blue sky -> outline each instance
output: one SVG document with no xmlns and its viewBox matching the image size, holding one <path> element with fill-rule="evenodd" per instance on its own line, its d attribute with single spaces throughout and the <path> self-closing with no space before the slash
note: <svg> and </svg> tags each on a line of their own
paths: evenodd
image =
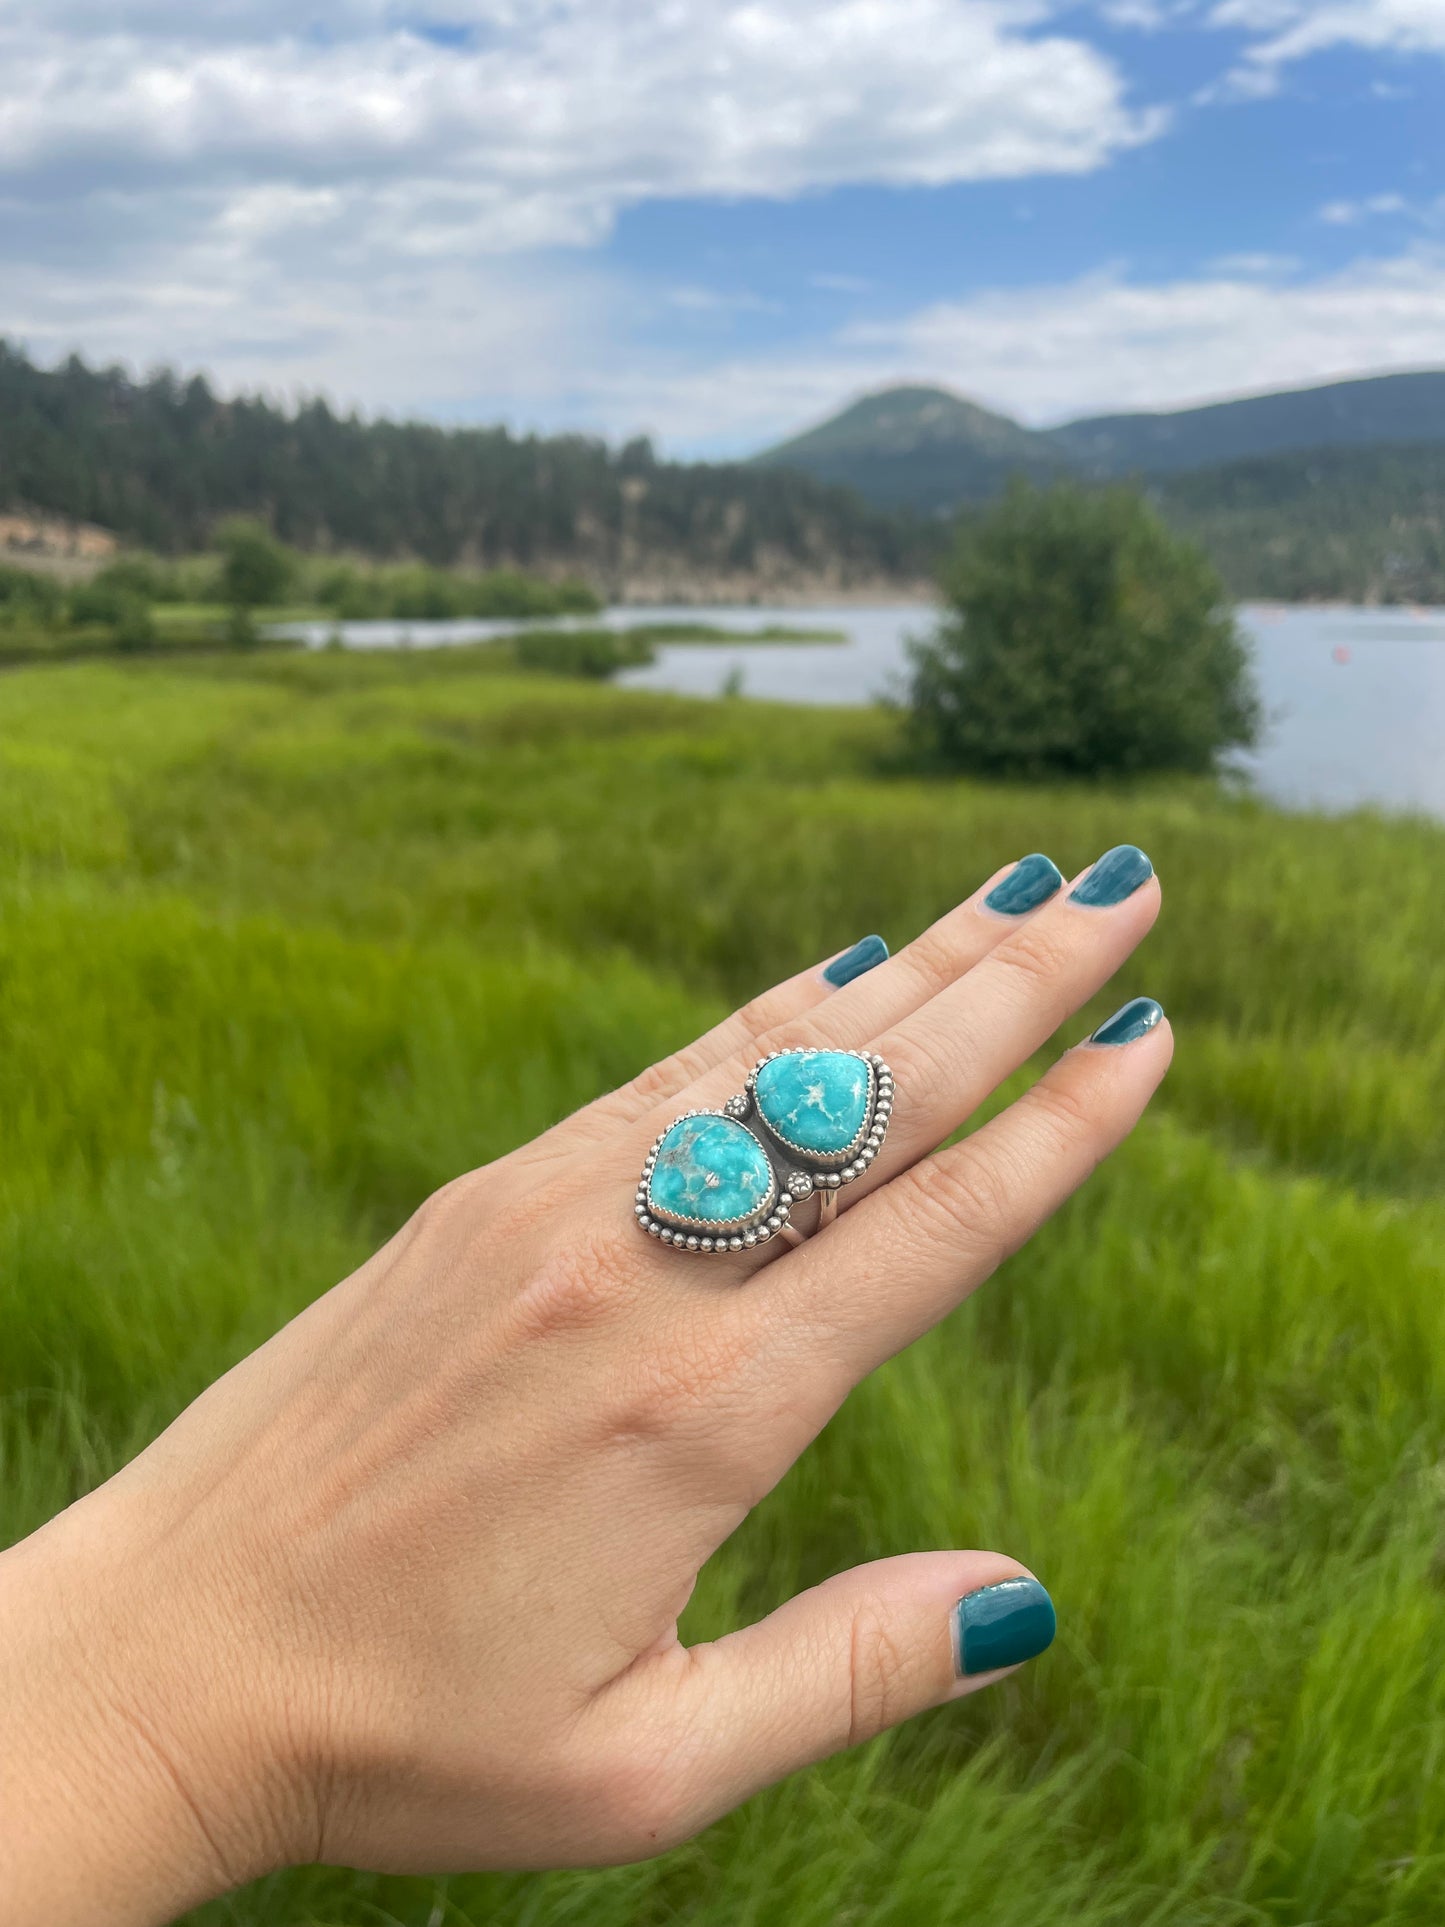
<svg viewBox="0 0 1445 1927">
<path fill-rule="evenodd" d="M 208 371 L 223 388 L 325 394 L 365 410 L 654 436 L 671 453 L 745 452 L 888 380 L 938 380 L 1034 423 L 1120 408 L 1164 406 L 1363 371 L 1445 364 L 1445 0 L 453 0 L 423 13 L 357 0 L 307 12 L 270 0 L 7 1 L 0 11 L 0 329 L 49 361 L 73 348 L 143 369 L 164 360 Z"/>
</svg>

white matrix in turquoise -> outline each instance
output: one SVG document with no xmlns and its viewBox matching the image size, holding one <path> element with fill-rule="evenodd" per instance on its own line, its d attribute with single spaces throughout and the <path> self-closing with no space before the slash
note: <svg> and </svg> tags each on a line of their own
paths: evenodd
<svg viewBox="0 0 1445 1927">
<path fill-rule="evenodd" d="M 774 1200 L 776 1185 L 771 1163 L 758 1139 L 746 1128 L 723 1115 L 703 1114 L 679 1120 L 663 1137 L 648 1184 L 648 1206 L 659 1219 L 675 1224 L 697 1224 L 709 1227 L 734 1227 L 764 1214 Z"/>
<path fill-rule="evenodd" d="M 789 1051 L 765 1063 L 756 1073 L 755 1090 L 758 1113 L 771 1131 L 786 1146 L 821 1159 L 840 1158 L 861 1137 L 869 1112 L 870 1074 L 867 1062 L 850 1053 L 824 1050 Z"/>
</svg>

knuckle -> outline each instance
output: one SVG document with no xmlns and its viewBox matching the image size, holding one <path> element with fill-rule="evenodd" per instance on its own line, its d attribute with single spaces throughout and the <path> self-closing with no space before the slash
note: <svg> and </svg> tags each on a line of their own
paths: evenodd
<svg viewBox="0 0 1445 1927">
<path fill-rule="evenodd" d="M 1073 949 L 1069 936 L 1045 919 L 1032 925 L 995 951 L 994 960 L 999 967 L 1021 981 L 1030 995 L 1036 995 L 1040 989 L 1055 990 L 1073 963 Z"/>
<path fill-rule="evenodd" d="M 522 1287 L 519 1308 L 530 1337 L 539 1338 L 567 1331 L 587 1329 L 614 1318 L 635 1288 L 637 1264 L 625 1254 L 611 1232 L 585 1232 L 553 1251 Z"/>
<path fill-rule="evenodd" d="M 850 1668 L 849 1745 L 855 1745 L 873 1737 L 899 1722 L 909 1709 L 912 1656 L 893 1628 L 890 1616 L 880 1601 L 869 1599 L 854 1608 L 850 1628 L 849 1664 Z"/>
<path fill-rule="evenodd" d="M 913 938 L 898 954 L 894 961 L 918 978 L 926 994 L 934 994 L 950 985 L 960 974 L 964 961 L 953 919 L 944 919 Z"/>
<path fill-rule="evenodd" d="M 1066 1081 L 1061 1079 L 1055 1081 L 1045 1080 L 1035 1086 L 1029 1100 L 1038 1122 L 1055 1147 L 1062 1148 L 1076 1143 L 1080 1138 L 1092 1135 L 1098 1124 L 1097 1112 L 1085 1094 Z"/>
<path fill-rule="evenodd" d="M 916 1172 L 917 1201 L 921 1214 L 934 1230 L 941 1228 L 955 1238 L 960 1232 L 976 1243 L 993 1244 L 1012 1213 L 1015 1187 L 1010 1174 L 998 1159 L 975 1154 L 966 1156 L 933 1158 Z"/>
<path fill-rule="evenodd" d="M 919 1026 L 897 1039 L 885 1039 L 878 1047 L 893 1070 L 898 1091 L 905 1095 L 911 1111 L 925 1116 L 971 1084 L 975 1049 L 966 1033 Z"/>
<path fill-rule="evenodd" d="M 643 1103 L 649 1105 L 667 1098 L 686 1086 L 705 1068 L 697 1045 L 691 1045 L 650 1066 L 639 1074 L 628 1088 Z"/>
<path fill-rule="evenodd" d="M 770 991 L 749 999 L 736 1014 L 735 1022 L 741 1039 L 741 1048 L 754 1051 L 775 1021 L 774 994 Z"/>
</svg>

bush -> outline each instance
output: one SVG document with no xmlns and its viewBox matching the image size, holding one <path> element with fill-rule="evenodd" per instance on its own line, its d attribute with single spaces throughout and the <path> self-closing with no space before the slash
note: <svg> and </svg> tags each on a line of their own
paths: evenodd
<svg viewBox="0 0 1445 1927">
<path fill-rule="evenodd" d="M 648 639 L 636 633 L 605 630 L 571 631 L 546 631 L 525 632 L 512 640 L 513 656 L 519 667 L 557 675 L 604 681 L 621 668 L 648 665 L 656 658 Z"/>
<path fill-rule="evenodd" d="M 342 562 L 322 572 L 315 582 L 316 600 L 343 620 L 389 619 L 416 620 L 475 618 L 507 619 L 597 613 L 601 602 L 586 585 L 573 581 L 553 583 L 502 568 L 482 573 L 466 573 L 415 563 L 365 568 Z"/>
<path fill-rule="evenodd" d="M 156 643 L 156 629 L 148 598 L 129 587 L 118 586 L 109 570 L 90 583 L 75 590 L 70 597 L 69 613 L 72 624 L 79 626 L 98 625 L 107 630 L 117 649 L 129 652 L 146 650 Z"/>
<path fill-rule="evenodd" d="M 246 610 L 281 603 L 295 576 L 296 558 L 261 524 L 245 520 L 232 520 L 217 531 L 216 545 L 222 559 L 220 584 L 222 601 L 235 610 Z"/>
<path fill-rule="evenodd" d="M 1142 499 L 1127 488 L 1093 492 L 1068 483 L 1041 491 L 1019 484 L 989 513 L 964 528 L 942 581 L 950 612 L 931 639 L 913 644 L 910 700 L 913 743 L 929 761 L 985 774 L 1096 775 L 1154 770 L 1209 771 L 1223 751 L 1255 742 L 1261 718 L 1245 641 L 1225 603 L 1221 584 L 1203 550 L 1169 531 Z"/>
<path fill-rule="evenodd" d="M 9 627 L 44 628 L 58 624 L 64 615 L 64 593 L 54 578 L 38 572 L 0 564 L 0 624 Z"/>
<path fill-rule="evenodd" d="M 182 566 L 147 554 L 137 553 L 122 556 L 102 570 L 94 577 L 90 586 L 95 589 L 119 592 L 139 599 L 147 605 L 179 603 L 192 599 L 192 587 Z"/>
</svg>

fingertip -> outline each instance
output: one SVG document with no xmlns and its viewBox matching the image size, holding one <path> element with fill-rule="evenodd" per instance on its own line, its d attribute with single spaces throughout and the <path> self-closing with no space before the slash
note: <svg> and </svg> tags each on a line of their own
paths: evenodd
<svg viewBox="0 0 1445 1927">
<path fill-rule="evenodd" d="M 821 972 L 823 981 L 833 988 L 841 988 L 888 960 L 890 954 L 886 941 L 876 933 L 862 938 L 832 960 Z"/>
<path fill-rule="evenodd" d="M 1136 996 L 1128 1001 L 1094 1030 L 1086 1041 L 1089 1046 L 1118 1049 L 1140 1041 L 1166 1024 L 1165 1013 L 1161 1004 L 1149 996 Z"/>
<path fill-rule="evenodd" d="M 961 1596 L 954 1609 L 951 1626 L 955 1672 L 960 1680 L 983 1682 L 1013 1670 L 1043 1653 L 1053 1642 L 1057 1629 L 1057 1612 L 1049 1592 L 1035 1576 L 1021 1568 L 1012 1576 L 996 1579 Z"/>
<path fill-rule="evenodd" d="M 990 913 L 1012 920 L 1027 916 L 1057 895 L 1064 884 L 1063 874 L 1046 854 L 1035 851 L 998 873 L 984 888 L 979 907 Z"/>
</svg>

